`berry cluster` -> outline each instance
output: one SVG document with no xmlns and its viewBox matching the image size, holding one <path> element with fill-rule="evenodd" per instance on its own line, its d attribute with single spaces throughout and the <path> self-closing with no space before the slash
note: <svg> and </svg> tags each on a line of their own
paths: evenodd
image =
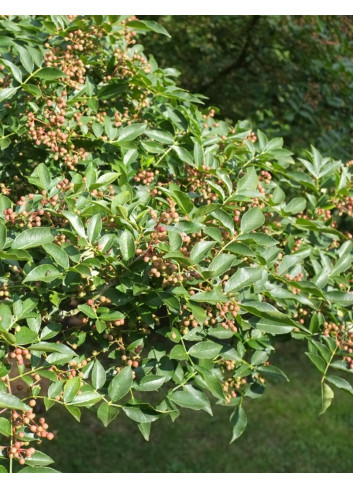
<svg viewBox="0 0 353 489">
<path fill-rule="evenodd" d="M 345 214 L 346 214 L 351 217 L 353 216 L 353 197 L 351 196 L 345 196 L 344 200 L 336 202 L 336 207 L 338 211 L 338 215 L 341 216 Z"/>
<path fill-rule="evenodd" d="M 0 183 L 0 193 L 7 196 L 8 195 L 10 195 L 11 190 L 9 188 L 8 189 L 4 183 Z"/>
<path fill-rule="evenodd" d="M 29 447 L 29 441 L 27 441 L 28 431 L 36 435 L 36 440 L 40 443 L 40 438 L 49 440 L 53 440 L 54 434 L 48 431 L 49 426 L 46 422 L 45 418 L 40 418 L 38 424 L 35 420 L 36 416 L 31 407 L 29 411 L 23 412 L 19 412 L 15 410 L 12 411 L 12 430 L 13 438 L 12 443 L 8 446 L 0 447 L 0 450 L 5 449 L 9 458 L 17 460 L 19 464 L 23 465 L 26 463 L 25 459 L 33 456 L 36 451 L 34 447 Z M 35 405 L 35 401 L 31 399 L 30 405 Z"/>
<path fill-rule="evenodd" d="M 259 179 L 260 181 L 264 181 L 266 184 L 270 184 L 272 179 L 272 175 L 268 171 L 262 170 L 261 169 Z"/>
<path fill-rule="evenodd" d="M 236 398 L 241 388 L 247 383 L 247 378 L 229 377 L 223 382 L 223 391 L 225 395 L 225 403 L 227 404 L 231 402 L 231 400 Z M 229 376 L 229 372 L 235 368 L 235 361 L 225 360 L 223 364 L 225 371 Z"/>
<path fill-rule="evenodd" d="M 31 355 L 29 350 L 27 349 L 22 349 L 17 347 L 15 350 L 9 353 L 9 357 L 12 359 L 16 359 L 18 365 L 23 365 L 25 360 L 29 360 L 31 359 Z"/>
<path fill-rule="evenodd" d="M 0 283 L 0 298 L 2 298 L 4 300 L 9 300 L 10 296 L 10 293 L 8 289 L 8 286 L 9 285 Z M 2 319 L 1 315 L 0 317 L 0 321 Z"/>
<path fill-rule="evenodd" d="M 140 182 L 144 185 L 149 185 L 153 183 L 155 178 L 155 172 L 151 171 L 144 170 L 140 170 L 134 177 L 134 181 L 137 183 L 141 183 Z"/>
<path fill-rule="evenodd" d="M 204 165 L 202 168 L 202 170 L 186 165 L 186 179 L 188 191 L 197 193 L 199 194 L 198 201 L 202 204 L 209 204 L 213 202 L 217 201 L 218 197 L 216 193 L 212 189 L 207 180 L 208 179 L 212 178 L 212 174 L 210 172 L 210 168 Z M 218 185 L 223 185 L 223 183 L 220 179 L 215 182 Z"/>
<path fill-rule="evenodd" d="M 331 219 L 332 217 L 331 211 L 326 209 L 318 208 L 316 211 L 317 215 L 323 217 L 323 221 L 325 222 Z M 334 228 L 334 223 L 332 225 Z"/>
</svg>

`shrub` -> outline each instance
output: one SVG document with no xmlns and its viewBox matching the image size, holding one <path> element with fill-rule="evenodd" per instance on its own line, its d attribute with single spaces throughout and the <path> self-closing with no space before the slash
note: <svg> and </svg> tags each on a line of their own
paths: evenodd
<svg viewBox="0 0 353 489">
<path fill-rule="evenodd" d="M 322 411 L 327 409 L 334 395 L 330 385 L 353 393 L 353 387 L 338 371 L 352 372 L 353 360 L 351 271 L 352 251 L 351 234 L 343 229 L 352 221 L 352 197 L 350 165 L 322 157 L 314 147 L 304 159 L 295 160 L 280 138 L 269 140 L 259 130 L 256 135 L 246 121 L 235 125 L 215 120 L 213 110 L 200 109 L 201 99 L 174 85 L 174 69 L 159 69 L 153 58 L 145 59 L 142 46 L 135 42 L 135 31 L 168 34 L 159 24 L 118 16 L 9 16 L 0 19 L 0 46 L 2 53 L 0 104 L 1 124 L 0 269 L 0 423 L 2 471 L 51 472 L 52 459 L 36 448 L 43 440 L 55 438 L 40 410 L 63 405 L 79 422 L 82 408 L 92 408 L 105 426 L 124 414 L 136 422 L 144 438 L 149 439 L 151 424 L 163 416 L 175 421 L 181 408 L 212 412 L 212 401 L 231 408 L 232 442 L 246 429 L 245 403 L 263 393 L 267 379 L 287 380 L 286 374 L 270 363 L 277 342 L 293 339 L 308 342 L 308 357 L 321 373 Z"/>
</svg>

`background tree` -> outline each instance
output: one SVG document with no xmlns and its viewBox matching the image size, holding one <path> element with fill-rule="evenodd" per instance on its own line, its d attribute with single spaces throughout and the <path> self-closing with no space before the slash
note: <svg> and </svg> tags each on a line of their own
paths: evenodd
<svg viewBox="0 0 353 489">
<path fill-rule="evenodd" d="M 250 119 L 253 124 L 270 134 L 283 136 L 288 147 L 297 151 L 312 143 L 328 155 L 351 160 L 352 152 L 353 63 L 352 59 L 353 39 L 352 16 L 210 16 L 166 16 L 150 17 L 164 25 L 171 34 L 171 39 L 162 39 L 155 34 L 147 37 L 144 41 L 147 51 L 152 53 L 162 66 L 173 66 L 181 72 L 180 84 L 193 92 L 201 93 L 209 98 L 207 103 L 220 107 L 220 117 L 227 117 L 233 120 Z"/>
</svg>

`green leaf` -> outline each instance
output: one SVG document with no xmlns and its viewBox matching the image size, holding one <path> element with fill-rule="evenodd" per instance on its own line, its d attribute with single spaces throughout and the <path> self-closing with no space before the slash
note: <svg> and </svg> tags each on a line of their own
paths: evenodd
<svg viewBox="0 0 353 489">
<path fill-rule="evenodd" d="M 32 257 L 27 251 L 23 250 L 11 250 L 11 249 L 4 252 L 0 251 L 0 258 L 7 260 L 27 261 L 31 261 Z"/>
<path fill-rule="evenodd" d="M 52 352 L 57 352 L 65 354 L 70 354 L 74 355 L 75 353 L 73 350 L 66 345 L 62 343 L 55 343 L 42 341 L 38 343 L 31 345 L 30 349 L 35 351 Z"/>
<path fill-rule="evenodd" d="M 46 359 L 47 364 L 55 365 L 63 365 L 68 363 L 72 358 L 75 354 L 54 352 L 55 353 L 51 353 Z"/>
<path fill-rule="evenodd" d="M 76 421 L 80 422 L 81 418 L 81 411 L 79 407 L 70 405 L 65 405 L 65 407 L 70 414 L 76 419 Z"/>
<path fill-rule="evenodd" d="M 92 184 L 89 189 L 94 189 L 109 185 L 113 182 L 118 178 L 120 174 L 115 172 L 105 172 L 107 173 L 103 173 L 97 180 L 96 183 Z"/>
<path fill-rule="evenodd" d="M 207 359 L 212 359 L 216 357 L 220 353 L 222 346 L 209 340 L 207 340 L 195 344 L 188 350 L 188 354 L 196 358 Z"/>
<path fill-rule="evenodd" d="M 2 63 L 8 67 L 12 73 L 12 74 L 17 82 L 18 81 L 21 85 L 22 81 L 22 73 L 20 69 L 15 64 L 10 61 L 6 59 L 2 59 Z"/>
<path fill-rule="evenodd" d="M 87 304 L 83 304 L 78 306 L 78 309 L 83 312 L 86 316 L 92 319 L 96 319 L 97 317 L 97 315 L 95 311 Z"/>
<path fill-rule="evenodd" d="M 132 373 L 131 367 L 127 366 L 122 369 L 113 379 L 109 385 L 108 392 L 109 396 L 114 403 L 124 397 L 130 390 L 133 382 Z"/>
<path fill-rule="evenodd" d="M 330 406 L 334 397 L 334 393 L 330 387 L 329 385 L 324 382 L 324 383 L 321 384 L 322 402 L 322 409 L 320 413 L 320 414 L 324 414 L 325 412 Z"/>
<path fill-rule="evenodd" d="M 122 407 L 122 409 L 129 418 L 139 423 L 149 423 L 154 421 L 158 419 L 161 415 L 160 413 L 147 404 L 140 404 L 135 406 L 129 405 Z"/>
<path fill-rule="evenodd" d="M 245 412 L 242 406 L 241 405 L 236 407 L 230 418 L 230 419 L 232 426 L 233 432 L 232 437 L 230 443 L 234 442 L 237 439 L 242 435 L 247 425 L 247 417 Z"/>
<path fill-rule="evenodd" d="M 56 80 L 59 78 L 65 78 L 67 75 L 62 71 L 56 68 L 43 68 L 33 74 L 33 77 L 39 78 L 45 81 L 49 81 Z"/>
<path fill-rule="evenodd" d="M 41 227 L 39 228 L 34 228 L 28 229 L 17 235 L 13 242 L 11 246 L 12 249 L 18 249 L 22 250 L 36 247 L 53 242 L 54 238 L 50 228 Z"/>
<path fill-rule="evenodd" d="M 48 283 L 63 275 L 52 265 L 46 264 L 48 265 L 40 265 L 31 270 L 28 274 L 23 281 L 23 283 L 34 281 L 40 281 Z"/>
<path fill-rule="evenodd" d="M 103 396 L 93 391 L 86 391 L 79 395 L 78 395 L 72 400 L 71 405 L 80 406 L 87 406 L 87 407 L 91 406 L 95 404 L 101 400 Z"/>
<path fill-rule="evenodd" d="M 272 200 L 273 204 L 277 205 L 281 203 L 285 199 L 286 195 L 284 191 L 278 186 L 277 185 L 273 193 Z"/>
<path fill-rule="evenodd" d="M 165 377 L 156 375 L 147 375 L 143 377 L 139 383 L 134 385 L 133 387 L 135 390 L 142 391 L 153 391 L 157 390 L 163 385 L 165 381 Z"/>
<path fill-rule="evenodd" d="M 60 395 L 63 389 L 64 385 L 64 381 L 60 380 L 51 384 L 48 389 L 48 397 L 50 398 L 54 398 Z"/>
<path fill-rule="evenodd" d="M 194 317 L 198 323 L 203 324 L 205 320 L 206 322 L 207 316 L 206 312 L 203 307 L 197 306 L 199 305 L 194 304 L 190 301 L 189 303 L 189 307 Z"/>
<path fill-rule="evenodd" d="M 330 375 L 326 377 L 327 382 L 328 381 L 337 387 L 348 392 L 353 395 L 353 388 L 351 384 L 346 380 L 340 377 L 334 375 Z"/>
<path fill-rule="evenodd" d="M 208 331 L 208 336 L 213 337 L 219 339 L 227 339 L 231 338 L 234 334 L 234 332 L 233 331 L 229 329 L 227 330 L 221 326 L 215 326 L 217 327 L 210 328 Z M 222 355 L 223 357 L 223 353 L 222 351 Z"/>
<path fill-rule="evenodd" d="M 326 364 L 322 357 L 317 354 L 308 352 L 305 353 L 311 361 L 317 368 L 320 372 L 324 373 L 326 369 Z"/>
<path fill-rule="evenodd" d="M 219 288 L 216 288 L 216 289 L 212 291 L 202 292 L 196 293 L 196 294 L 192 296 L 192 301 L 199 302 L 203 302 L 208 303 L 215 304 L 218 302 L 228 302 L 228 299 L 222 292 Z"/>
<path fill-rule="evenodd" d="M 299 252 L 289 255 L 285 255 L 282 260 L 278 268 L 278 274 L 281 275 L 285 274 L 290 268 L 294 267 L 299 264 L 307 257 L 311 254 L 312 250 L 310 247 Z"/>
<path fill-rule="evenodd" d="M 263 269 L 256 267 L 241 267 L 230 278 L 226 283 L 224 289 L 225 293 L 233 292 L 249 286 L 262 279 Z"/>
<path fill-rule="evenodd" d="M 178 405 L 182 407 L 187 408 L 194 410 L 203 410 L 212 415 L 212 412 L 209 400 L 204 393 L 199 390 L 198 390 L 189 384 L 183 386 L 182 390 L 179 389 L 175 391 L 170 393 L 168 396 L 169 399 L 174 402 Z"/>
<path fill-rule="evenodd" d="M 117 142 L 124 142 L 131 141 L 135 139 L 142 134 L 143 134 L 147 126 L 145 123 L 133 123 L 133 124 L 120 128 L 118 132 Z"/>
<path fill-rule="evenodd" d="M 230 232 L 232 235 L 234 232 L 234 224 L 232 216 L 228 213 L 221 209 L 215 210 L 217 211 L 212 212 L 212 215 L 220 222 L 222 226 L 226 227 Z"/>
<path fill-rule="evenodd" d="M 172 134 L 166 131 L 154 130 L 146 130 L 145 133 L 148 137 L 163 144 L 173 144 L 174 140 Z"/>
<path fill-rule="evenodd" d="M 102 228 L 102 220 L 100 214 L 96 214 L 90 218 L 87 228 L 87 236 L 90 243 L 94 243 L 99 236 L 101 232 Z"/>
<path fill-rule="evenodd" d="M 125 318 L 124 314 L 118 311 L 111 311 L 113 312 L 100 313 L 100 319 L 104 321 L 113 321 Z"/>
<path fill-rule="evenodd" d="M 196 264 L 202 261 L 207 255 L 209 251 L 213 248 L 216 243 L 215 241 L 198 241 L 194 246 L 191 251 L 190 256 L 190 260 L 194 263 Z"/>
<path fill-rule="evenodd" d="M 218 277 L 222 275 L 230 269 L 232 264 L 235 260 L 234 255 L 229 254 L 221 253 L 214 258 L 210 264 L 207 270 L 207 273 L 209 277 Z"/>
<path fill-rule="evenodd" d="M 44 163 L 40 163 L 36 168 L 36 172 L 39 178 L 41 185 L 42 189 L 49 190 L 49 189 L 51 185 L 51 180 L 50 173 L 47 167 Z"/>
<path fill-rule="evenodd" d="M 7 232 L 5 224 L 4 225 L 2 221 L 0 221 L 0 249 L 3 249 L 5 245 L 7 236 Z"/>
<path fill-rule="evenodd" d="M 3 211 L 12 208 L 13 205 L 10 199 L 6 196 L 2 194 L 0 194 L 0 218 L 4 220 L 5 217 Z"/>
<path fill-rule="evenodd" d="M 115 82 L 101 88 L 98 93 L 98 98 L 103 100 L 107 100 L 115 97 L 123 93 L 127 90 L 129 86 L 127 82 Z"/>
<path fill-rule="evenodd" d="M 193 205 L 189 196 L 189 195 L 181 191 L 175 190 L 172 192 L 172 196 L 175 201 L 183 211 L 184 213 L 188 215 L 193 209 Z"/>
<path fill-rule="evenodd" d="M 286 315 L 278 310 L 273 306 L 265 302 L 249 301 L 241 303 L 241 308 L 253 314 L 258 317 L 275 321 L 284 325 L 298 327 L 297 323 L 291 319 Z"/>
<path fill-rule="evenodd" d="M 30 54 L 32 59 L 36 65 L 36 66 L 40 67 L 42 64 L 43 60 L 43 56 L 40 50 L 31 46 L 27 46 L 27 50 Z"/>
<path fill-rule="evenodd" d="M 284 210 L 287 214 L 296 214 L 300 213 L 304 211 L 306 207 L 306 199 L 301 197 L 300 197 L 292 199 L 285 207 Z"/>
<path fill-rule="evenodd" d="M 168 231 L 168 235 L 170 246 L 170 250 L 173 251 L 177 251 L 181 248 L 182 244 L 182 239 L 180 233 L 176 231 L 172 230 L 170 231 Z"/>
<path fill-rule="evenodd" d="M 218 399 L 223 400 L 224 400 L 224 394 L 220 380 L 211 372 L 205 368 L 199 366 L 195 366 L 195 368 L 199 373 L 201 376 L 203 381 L 207 388 L 212 394 L 212 395 Z"/>
<path fill-rule="evenodd" d="M 174 359 L 180 361 L 187 360 L 187 358 L 188 358 L 184 348 L 182 345 L 175 345 L 171 350 L 169 354 L 170 359 Z"/>
<path fill-rule="evenodd" d="M 139 422 L 138 427 L 141 433 L 146 441 L 149 441 L 150 434 L 151 428 L 151 423 L 140 423 Z"/>
<path fill-rule="evenodd" d="M 0 434 L 4 435 L 5 437 L 9 437 L 11 434 L 11 425 L 8 419 L 6 418 L 0 417 Z"/>
<path fill-rule="evenodd" d="M 204 160 L 204 154 L 203 149 L 200 143 L 196 141 L 194 143 L 194 149 L 193 154 L 195 162 L 197 166 L 201 166 L 203 164 Z"/>
<path fill-rule="evenodd" d="M 16 345 L 26 345 L 31 344 L 35 341 L 36 341 L 38 337 L 37 333 L 33 331 L 25 326 L 22 326 L 20 331 L 15 333 L 15 337 Z"/>
<path fill-rule="evenodd" d="M 188 164 L 193 165 L 193 158 L 189 151 L 184 148 L 180 146 L 173 146 L 173 149 L 178 156 L 180 160 Z"/>
<path fill-rule="evenodd" d="M 63 396 L 64 400 L 65 403 L 69 403 L 73 400 L 77 393 L 80 389 L 81 384 L 80 377 L 73 377 L 67 381 L 64 388 L 64 392 Z"/>
<path fill-rule="evenodd" d="M 63 326 L 59 323 L 49 323 L 48 325 L 44 327 L 42 331 L 40 336 L 42 340 L 46 340 L 50 339 L 54 337 L 61 331 L 62 327 Z"/>
<path fill-rule="evenodd" d="M 101 363 L 96 359 L 93 367 L 91 376 L 92 380 L 92 384 L 95 389 L 99 389 L 104 386 L 104 385 L 106 381 L 106 374 L 104 369 Z"/>
<path fill-rule="evenodd" d="M 168 37 L 172 37 L 170 35 L 164 27 L 158 23 L 154 21 L 148 20 L 133 20 L 128 22 L 125 24 L 135 30 L 150 31 L 151 31 L 164 35 Z"/>
<path fill-rule="evenodd" d="M 57 245 L 53 243 L 43 244 L 43 248 L 48 255 L 51 256 L 58 265 L 65 269 L 69 268 L 70 264 L 69 263 L 69 258 L 67 254 L 62 247 L 60 247 Z"/>
<path fill-rule="evenodd" d="M 84 227 L 81 220 L 80 219 L 77 214 L 75 214 L 69 211 L 62 211 L 62 215 L 67 218 L 73 228 L 79 236 L 85 239 L 87 238 Z"/>
<path fill-rule="evenodd" d="M 282 370 L 275 366 L 269 365 L 264 365 L 266 366 L 261 366 L 257 367 L 257 370 L 262 373 L 267 377 L 275 381 L 285 381 L 289 382 L 289 378 L 287 376 Z"/>
<path fill-rule="evenodd" d="M 0 392 L 0 408 L 5 408 L 17 410 L 27 411 L 30 409 L 29 406 L 22 402 L 20 399 L 13 395 L 2 392 Z"/>
<path fill-rule="evenodd" d="M 256 320 L 250 320 L 250 323 L 259 330 L 266 333 L 273 335 L 287 334 L 293 330 L 294 326 L 289 326 L 284 324 L 279 321 L 276 321 L 272 319 L 259 318 L 261 319 L 256 318 Z"/>
<path fill-rule="evenodd" d="M 18 473 L 59 473 L 58 471 L 52 468 L 48 467 L 43 467 L 35 466 L 33 467 L 26 467 L 18 471 Z"/>
<path fill-rule="evenodd" d="M 104 402 L 99 407 L 97 411 L 97 416 L 101 421 L 106 428 L 117 416 L 120 410 L 116 407 L 108 404 Z"/>
<path fill-rule="evenodd" d="M 120 247 L 123 258 L 125 261 L 129 261 L 131 259 L 135 256 L 135 247 L 133 235 L 127 230 L 124 230 L 120 237 Z"/>
<path fill-rule="evenodd" d="M 36 452 L 29 458 L 25 458 L 25 460 L 26 464 L 32 467 L 40 467 L 52 464 L 54 461 L 52 458 L 42 452 L 38 450 L 36 450 Z"/>
<path fill-rule="evenodd" d="M 251 167 L 247 169 L 247 172 L 245 176 L 239 180 L 236 191 L 237 195 L 241 194 L 245 192 L 245 193 L 249 190 L 254 190 L 257 188 L 258 182 L 258 178 L 255 169 Z"/>
<path fill-rule="evenodd" d="M 10 88 L 1 89 L 0 92 L 0 102 L 2 102 L 11 98 L 17 91 L 19 87 L 8 87 Z"/>
<path fill-rule="evenodd" d="M 6 330 L 11 326 L 12 322 L 12 315 L 10 307 L 3 303 L 1 304 L 0 305 L 0 317 L 1 315 L 0 325 L 2 328 Z"/>
<path fill-rule="evenodd" d="M 20 56 L 20 60 L 22 65 L 29 74 L 31 74 L 34 68 L 34 64 L 29 52 L 25 48 L 20 45 L 16 43 L 14 45 Z"/>
<path fill-rule="evenodd" d="M 265 220 L 264 216 L 260 208 L 256 207 L 252 207 L 254 208 L 251 208 L 243 215 L 241 219 L 241 223 L 240 227 L 241 233 L 247 233 L 255 229 L 256 229 L 264 224 Z"/>
<path fill-rule="evenodd" d="M 331 271 L 330 274 L 332 276 L 340 274 L 350 268 L 351 263 L 353 259 L 353 256 L 348 253 L 350 252 L 347 252 L 347 254 L 342 255 L 337 261 Z M 348 243 L 352 243 L 351 240 L 350 242 L 346 242 Z"/>
<path fill-rule="evenodd" d="M 328 292 L 325 292 L 325 296 L 326 296 L 328 300 L 334 304 L 346 307 L 353 305 L 353 293 L 347 292 L 332 291 Z"/>
</svg>

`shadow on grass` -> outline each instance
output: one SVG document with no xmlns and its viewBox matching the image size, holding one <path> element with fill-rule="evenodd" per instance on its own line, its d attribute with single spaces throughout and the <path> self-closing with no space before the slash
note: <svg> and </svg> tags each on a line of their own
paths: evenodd
<svg viewBox="0 0 353 489">
<path fill-rule="evenodd" d="M 229 418 L 232 409 L 214 405 L 214 416 L 184 409 L 173 425 L 168 418 L 152 424 L 151 439 L 148 443 L 144 441 L 135 423 L 121 413 L 106 430 L 92 412 L 83 409 L 80 425 L 76 422 L 66 410 L 53 408 L 47 417 L 56 435 L 55 440 L 43 446 L 44 451 L 54 458 L 56 468 L 63 472 L 81 473 L 86 472 L 104 473 L 179 472 L 226 472 L 230 473 L 265 472 L 353 472 L 352 449 L 353 420 L 352 401 L 349 395 L 339 392 L 331 407 L 324 416 L 319 416 L 320 406 L 320 375 L 305 356 L 301 345 L 293 342 L 281 345 L 272 363 L 284 369 L 290 379 L 289 383 L 268 385 L 264 396 L 258 399 L 246 401 L 244 405 L 248 418 L 248 426 L 242 437 L 230 446 L 231 433 Z"/>
</svg>

